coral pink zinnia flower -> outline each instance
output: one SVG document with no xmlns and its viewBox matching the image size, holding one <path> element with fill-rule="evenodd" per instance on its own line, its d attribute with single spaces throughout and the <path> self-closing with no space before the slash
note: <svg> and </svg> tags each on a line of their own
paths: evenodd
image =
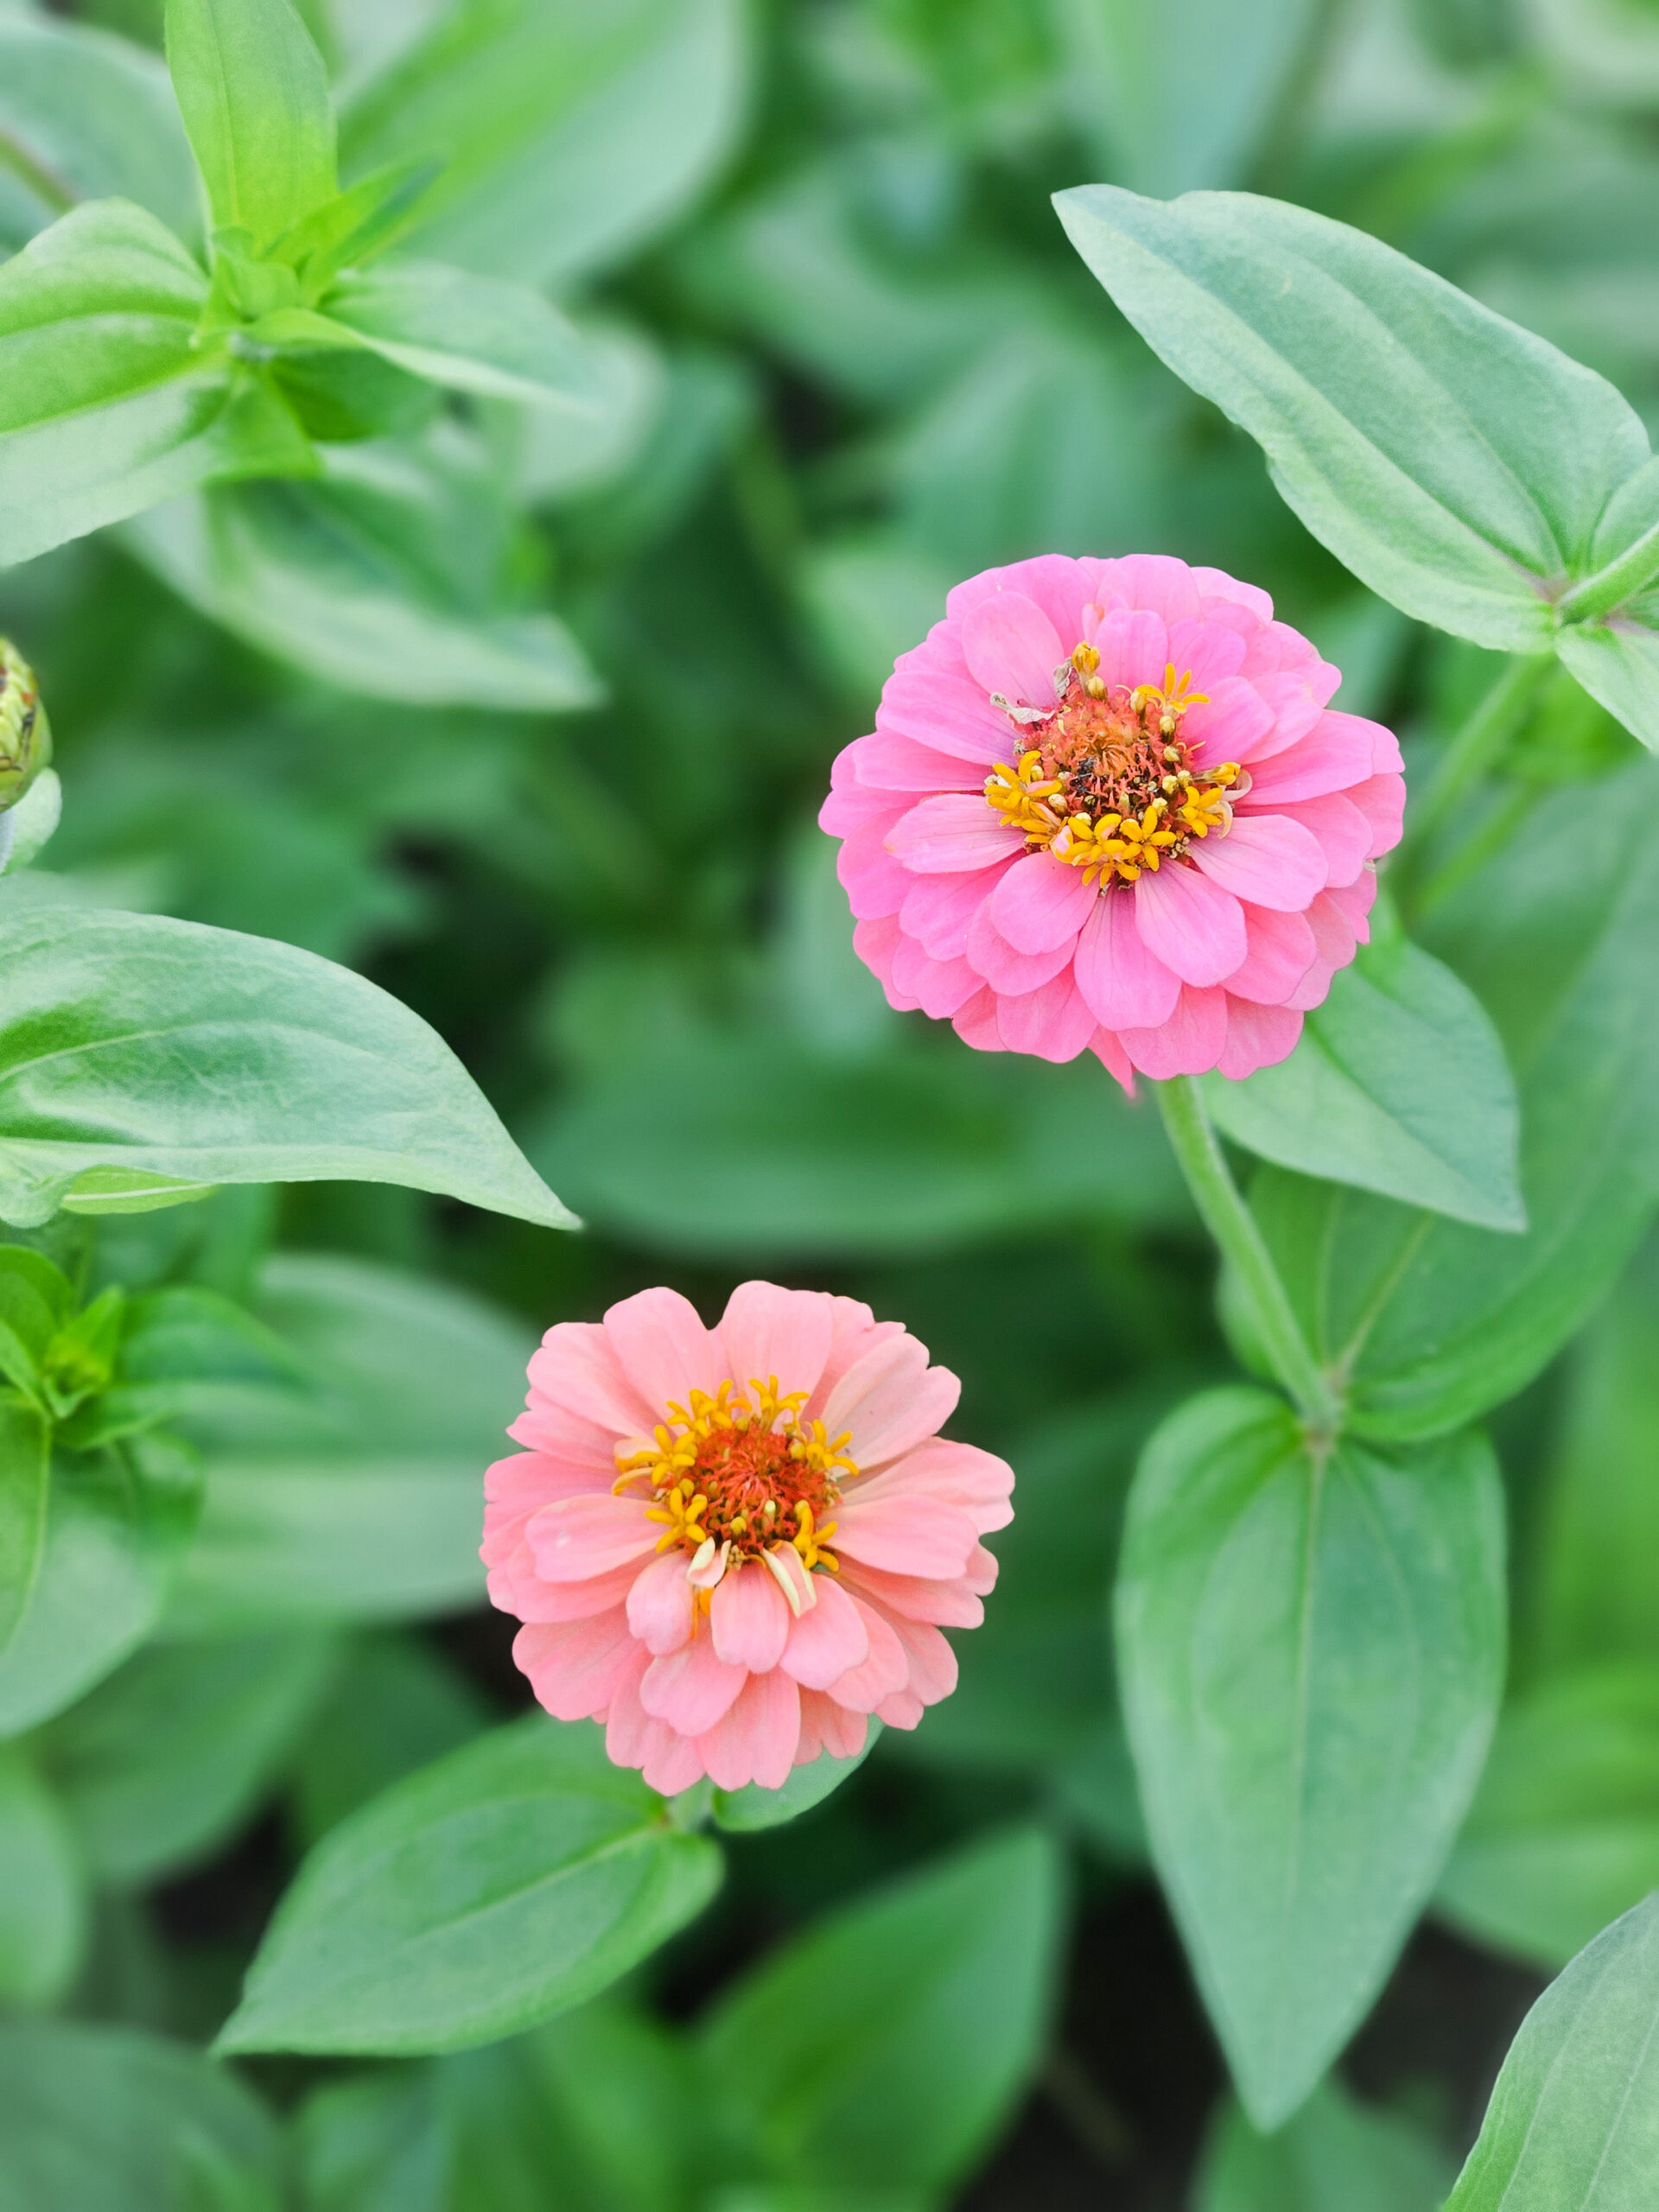
<svg viewBox="0 0 1659 2212">
<path fill-rule="evenodd" d="M 980 1537 L 1011 1520 L 1012 1471 L 998 1458 L 938 1436 L 960 1387 L 904 1329 L 851 1299 L 750 1282 L 738 1287 L 714 1330 L 673 1290 L 652 1288 L 611 1307 L 601 1325 L 558 1324 L 530 1362 L 528 1408 L 508 1432 L 528 1450 L 490 1468 L 483 1550 L 493 1601 L 523 1621 L 513 1651 L 542 1705 L 559 1719 L 602 1720 L 611 1758 L 670 1795 L 708 1774 L 719 1787 L 781 1786 L 794 1764 L 862 1750 L 868 1713 L 905 1729 L 956 1686 L 956 1659 L 939 1626 L 976 1626 L 997 1568 Z"/>
<path fill-rule="evenodd" d="M 1327 708 L 1340 677 L 1298 632 L 1274 620 L 1268 594 L 1213 569 L 1151 555 L 1106 559 L 1043 556 L 972 577 L 949 594 L 945 619 L 895 664 L 869 734 L 842 752 L 820 823 L 843 842 L 838 868 L 858 922 L 854 942 L 895 1007 L 950 1018 L 968 1043 L 1066 1061 L 1091 1048 L 1121 1083 L 1209 1071 L 1238 1077 L 1283 1058 L 1369 929 L 1376 858 L 1398 842 L 1405 794 L 1396 740 L 1377 723 Z"/>
</svg>

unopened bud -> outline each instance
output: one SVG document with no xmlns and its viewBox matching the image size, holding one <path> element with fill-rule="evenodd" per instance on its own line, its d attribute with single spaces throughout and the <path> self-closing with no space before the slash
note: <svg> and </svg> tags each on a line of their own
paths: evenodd
<svg viewBox="0 0 1659 2212">
<path fill-rule="evenodd" d="M 0 638 L 0 813 L 12 807 L 22 798 L 39 772 L 51 762 L 52 748 L 49 724 L 33 672 L 9 640 Z"/>
</svg>

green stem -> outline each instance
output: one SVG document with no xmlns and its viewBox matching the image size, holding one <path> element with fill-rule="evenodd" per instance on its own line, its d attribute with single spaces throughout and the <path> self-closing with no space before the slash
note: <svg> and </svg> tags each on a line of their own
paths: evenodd
<svg viewBox="0 0 1659 2212">
<path fill-rule="evenodd" d="M 11 171 L 55 216 L 68 213 L 78 204 L 76 194 L 65 181 L 47 167 L 8 131 L 0 129 L 0 168 Z"/>
<path fill-rule="evenodd" d="M 1184 1076 L 1160 1082 L 1155 1087 L 1165 1126 L 1202 1218 L 1247 1294 L 1261 1342 L 1276 1375 L 1311 1428 L 1327 1433 L 1337 1427 L 1341 1408 L 1332 1385 L 1310 1349 L 1257 1224 L 1235 1183 L 1193 1077 Z"/>
<path fill-rule="evenodd" d="M 1390 885 L 1402 906 L 1409 907 L 1411 887 L 1420 872 L 1424 854 L 1460 802 L 1496 763 L 1554 664 L 1553 655 L 1513 656 L 1446 747 L 1422 791 L 1409 811 L 1407 840 L 1389 868 Z"/>
<path fill-rule="evenodd" d="M 1413 921 L 1421 922 L 1506 847 L 1538 804 L 1541 794 L 1535 785 L 1517 783 L 1493 806 L 1474 833 L 1452 852 L 1447 860 L 1415 887 L 1412 901 Z"/>
<path fill-rule="evenodd" d="M 1612 611 L 1659 575 L 1659 525 L 1656 522 L 1623 553 L 1597 573 L 1578 583 L 1557 602 L 1557 613 L 1567 621 L 1599 616 Z"/>
</svg>

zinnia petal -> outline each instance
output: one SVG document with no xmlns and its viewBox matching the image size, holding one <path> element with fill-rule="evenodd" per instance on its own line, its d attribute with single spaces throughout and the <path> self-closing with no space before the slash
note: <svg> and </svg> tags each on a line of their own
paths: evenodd
<svg viewBox="0 0 1659 2212">
<path fill-rule="evenodd" d="M 1051 708 L 1055 699 L 1054 671 L 1067 657 L 1072 642 L 1063 644 L 1048 618 L 1034 602 L 1022 594 L 1012 591 L 996 594 L 967 613 L 962 626 L 962 645 L 969 673 L 988 695 L 1003 695 L 1011 703 Z"/>
<path fill-rule="evenodd" d="M 1189 985 L 1204 987 L 1219 983 L 1243 963 L 1248 949 L 1244 923 L 1237 896 L 1228 887 L 1191 868 L 1175 867 L 1142 875 L 1132 890 L 1135 925 L 1147 950 Z"/>
</svg>

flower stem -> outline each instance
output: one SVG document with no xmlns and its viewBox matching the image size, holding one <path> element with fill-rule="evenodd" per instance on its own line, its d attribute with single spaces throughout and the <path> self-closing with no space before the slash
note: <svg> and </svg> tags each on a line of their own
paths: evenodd
<svg viewBox="0 0 1659 2212">
<path fill-rule="evenodd" d="M 1494 764 L 1555 663 L 1550 654 L 1513 656 L 1447 745 L 1413 811 L 1408 848 L 1400 856 L 1408 874 L 1423 849 L 1442 827 L 1457 804 Z"/>
<path fill-rule="evenodd" d="M 1276 1375 L 1311 1427 L 1327 1433 L 1337 1427 L 1341 1410 L 1335 1389 L 1309 1347 L 1258 1225 L 1235 1183 L 1194 1078 L 1182 1075 L 1155 1084 L 1165 1127 L 1202 1217 L 1247 1294 L 1262 1345 Z"/>
<path fill-rule="evenodd" d="M 1629 549 L 1596 574 L 1578 583 L 1557 602 L 1557 613 L 1565 620 L 1592 619 L 1612 611 L 1659 577 L 1659 524 L 1653 524 Z"/>
</svg>

